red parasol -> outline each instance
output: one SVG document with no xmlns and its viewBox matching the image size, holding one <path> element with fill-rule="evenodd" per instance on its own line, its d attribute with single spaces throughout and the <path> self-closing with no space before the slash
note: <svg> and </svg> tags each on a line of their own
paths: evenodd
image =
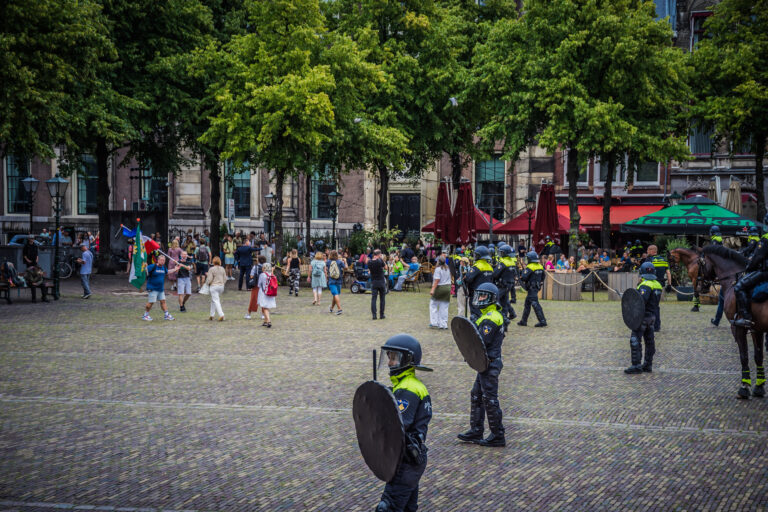
<svg viewBox="0 0 768 512">
<path fill-rule="evenodd" d="M 452 216 L 450 208 L 450 200 L 448 192 L 447 183 L 441 182 L 439 185 L 437 199 L 434 229 L 435 237 L 443 241 L 449 242 L 449 237 L 452 221 Z"/>
<path fill-rule="evenodd" d="M 460 184 L 455 207 L 453 213 L 453 224 L 456 230 L 456 234 L 455 239 L 451 242 L 466 244 L 476 242 L 476 217 L 475 208 L 472 197 L 471 182 L 465 182 Z"/>
<path fill-rule="evenodd" d="M 544 184 L 541 188 L 539 197 L 535 223 L 533 231 L 534 246 L 538 246 L 540 242 L 547 236 L 558 236 L 560 232 L 558 218 L 557 208 L 554 193 L 554 185 Z"/>
</svg>

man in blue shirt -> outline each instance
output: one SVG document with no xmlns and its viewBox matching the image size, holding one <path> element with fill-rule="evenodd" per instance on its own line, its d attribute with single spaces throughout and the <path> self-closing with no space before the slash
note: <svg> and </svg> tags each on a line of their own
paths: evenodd
<svg viewBox="0 0 768 512">
<path fill-rule="evenodd" d="M 246 289 L 249 290 L 248 283 L 250 273 L 252 265 L 252 253 L 258 251 L 258 249 L 254 249 L 249 241 L 245 240 L 243 244 L 236 249 L 235 256 L 240 270 L 238 284 L 238 291 L 242 290 L 243 282 L 245 279 Z"/>
<path fill-rule="evenodd" d="M 92 272 L 93 255 L 89 250 L 87 244 L 83 244 L 80 246 L 81 250 L 81 258 L 76 259 L 80 266 L 80 274 L 81 284 L 83 288 L 83 294 L 82 299 L 88 299 L 92 294 L 89 285 L 90 276 Z"/>
<path fill-rule="evenodd" d="M 406 279 L 416 273 L 420 268 L 417 258 L 413 256 L 410 264 L 406 275 L 402 275 L 398 277 L 398 280 L 394 288 L 395 291 L 401 291 L 404 283 Z"/>
<path fill-rule="evenodd" d="M 164 320 L 174 320 L 167 309 L 164 287 L 165 278 L 168 273 L 176 272 L 180 267 L 178 266 L 169 271 L 165 266 L 166 258 L 164 254 L 158 255 L 157 264 L 152 264 L 147 267 L 147 271 L 146 288 L 148 292 L 148 301 L 145 307 L 145 312 L 142 319 L 146 321 L 152 321 L 149 312 L 155 302 L 160 301 L 161 308 L 164 312 Z"/>
</svg>

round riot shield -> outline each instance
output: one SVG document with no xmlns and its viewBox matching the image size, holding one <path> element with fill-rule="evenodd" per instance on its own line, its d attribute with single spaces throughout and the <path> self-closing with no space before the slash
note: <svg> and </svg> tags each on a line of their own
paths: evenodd
<svg viewBox="0 0 768 512">
<path fill-rule="evenodd" d="M 645 314 L 645 302 L 640 292 L 634 288 L 628 288 L 622 295 L 621 303 L 623 320 L 626 326 L 633 330 L 639 329 L 643 321 Z"/>
<path fill-rule="evenodd" d="M 405 437 L 402 422 L 395 397 L 387 387 L 375 381 L 368 381 L 359 386 L 354 395 L 352 410 L 359 447 L 365 461 L 375 476 L 385 482 L 389 482 L 394 477 L 404 452 L 405 446 Z"/>
<path fill-rule="evenodd" d="M 471 368 L 478 372 L 485 372 L 489 363 L 484 343 L 475 325 L 469 320 L 463 317 L 457 316 L 451 320 L 451 329 L 454 340 L 458 348 L 465 360 Z"/>
</svg>

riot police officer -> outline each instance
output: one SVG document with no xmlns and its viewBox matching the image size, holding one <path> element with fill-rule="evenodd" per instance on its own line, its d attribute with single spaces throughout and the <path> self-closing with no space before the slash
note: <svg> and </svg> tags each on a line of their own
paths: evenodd
<svg viewBox="0 0 768 512">
<path fill-rule="evenodd" d="M 630 256 L 633 258 L 640 258 L 643 256 L 644 250 L 642 243 L 638 238 L 630 249 Z"/>
<path fill-rule="evenodd" d="M 489 243 L 488 248 L 491 257 L 490 261 L 492 265 L 495 265 L 497 261 L 497 248 L 495 244 L 493 243 Z"/>
<path fill-rule="evenodd" d="M 490 262 L 491 258 L 488 248 L 484 246 L 478 246 L 475 250 L 475 262 L 464 279 L 464 282 L 467 287 L 467 298 L 473 297 L 474 290 L 484 283 L 491 283 L 493 279 L 493 268 Z M 480 311 L 470 301 L 470 310 L 471 314 L 470 319 L 473 321 L 481 315 Z"/>
<path fill-rule="evenodd" d="M 647 249 L 647 261 L 653 264 L 655 271 L 656 279 L 664 289 L 667 283 L 671 281 L 671 275 L 668 261 L 662 256 L 658 254 L 658 249 L 656 245 L 650 245 Z M 657 308 L 654 314 L 655 318 L 654 331 L 656 332 L 660 331 L 661 322 L 660 321 L 660 308 L 657 304 Z"/>
<path fill-rule="evenodd" d="M 631 332 L 630 342 L 631 354 L 631 366 L 623 371 L 628 374 L 638 374 L 644 372 L 652 372 L 652 362 L 655 351 L 654 330 L 655 315 L 662 292 L 662 286 L 656 279 L 656 271 L 654 265 L 650 262 L 644 262 L 640 268 L 640 276 L 642 280 L 637 287 L 645 302 L 644 320 L 638 329 Z M 642 339 L 645 343 L 645 358 L 643 363 Z"/>
<path fill-rule="evenodd" d="M 418 486 L 427 464 L 427 452 L 426 441 L 428 426 L 432 416 L 431 398 L 426 387 L 415 375 L 415 369 L 430 371 L 432 370 L 421 365 L 422 351 L 419 342 L 413 337 L 407 334 L 398 334 L 388 339 L 382 347 L 382 364 L 386 359 L 389 369 L 390 379 L 393 385 L 392 391 L 396 399 L 406 437 L 406 448 L 404 456 L 393 479 L 386 484 L 380 501 L 375 512 L 388 512 L 415 511 L 418 507 Z"/>
<path fill-rule="evenodd" d="M 768 256 L 768 233 L 762 235 L 758 244 L 746 268 L 743 276 L 734 287 L 734 291 L 736 299 L 738 311 L 738 318 L 733 323 L 734 326 L 743 327 L 751 327 L 752 323 L 752 319 L 750 309 L 750 297 L 752 289 L 758 284 L 764 281 L 768 280 L 768 261 L 765 260 Z M 768 213 L 764 218 L 764 223 L 768 222 Z"/>
<path fill-rule="evenodd" d="M 505 244 L 499 245 L 499 259 L 494 268 L 493 280 L 499 291 L 499 302 L 503 315 L 509 320 L 516 318 L 516 314 L 510 303 L 510 293 L 514 293 L 515 283 L 517 275 L 517 259 L 514 251 L 511 246 Z"/>
<path fill-rule="evenodd" d="M 750 258 L 753 254 L 756 249 L 758 244 L 760 240 L 760 229 L 756 226 L 751 226 L 749 229 L 746 247 L 742 249 L 742 253 L 746 258 Z"/>
<path fill-rule="evenodd" d="M 710 226 L 710 242 L 713 244 L 723 246 L 723 241 L 720 229 L 717 225 Z"/>
<path fill-rule="evenodd" d="M 543 248 L 541 252 L 541 256 L 547 256 L 555 253 L 551 252 L 554 247 L 554 243 L 549 235 L 548 235 L 546 236 L 545 237 L 545 243 Z"/>
<path fill-rule="evenodd" d="M 501 349 L 505 333 L 504 320 L 497 302 L 500 291 L 493 283 L 484 283 L 476 288 L 472 300 L 472 304 L 481 311 L 481 316 L 474 321 L 485 347 L 489 362 L 488 368 L 483 373 L 477 373 L 476 379 L 471 392 L 470 429 L 458 435 L 459 440 L 470 442 L 489 447 L 505 447 L 505 431 L 502 421 L 503 415 L 498 398 L 498 378 L 503 366 L 501 355 Z M 487 417 L 491 433 L 487 438 L 483 438 L 485 417 Z"/>
<path fill-rule="evenodd" d="M 521 326 L 526 326 L 528 317 L 532 307 L 539 322 L 534 327 L 545 327 L 547 324 L 542 308 L 538 300 L 538 292 L 541 288 L 543 284 L 545 275 L 543 267 L 539 262 L 539 257 L 535 251 L 527 253 L 528 263 L 520 279 L 522 287 L 528 292 L 525 301 L 521 321 L 517 324 Z"/>
</svg>

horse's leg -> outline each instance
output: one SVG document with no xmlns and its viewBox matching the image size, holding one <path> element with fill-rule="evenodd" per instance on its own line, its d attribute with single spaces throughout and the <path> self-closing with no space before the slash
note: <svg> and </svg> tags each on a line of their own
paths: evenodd
<svg viewBox="0 0 768 512">
<path fill-rule="evenodd" d="M 747 330 L 742 327 L 732 327 L 734 338 L 738 346 L 741 365 L 742 370 L 741 374 L 741 385 L 738 392 L 738 398 L 747 399 L 750 397 L 751 379 L 748 357 L 748 350 L 746 338 Z"/>
<path fill-rule="evenodd" d="M 699 312 L 700 301 L 698 289 L 698 272 L 697 270 L 696 275 L 690 276 L 691 278 L 693 289 L 694 291 L 693 306 L 691 310 L 693 312 Z"/>
<path fill-rule="evenodd" d="M 765 374 L 765 370 L 763 364 L 764 355 L 763 354 L 763 346 L 764 332 L 753 332 L 752 334 L 754 349 L 754 357 L 756 365 L 756 381 L 752 392 L 755 397 L 764 397 L 765 395 L 764 385 L 766 381 Z"/>
</svg>

